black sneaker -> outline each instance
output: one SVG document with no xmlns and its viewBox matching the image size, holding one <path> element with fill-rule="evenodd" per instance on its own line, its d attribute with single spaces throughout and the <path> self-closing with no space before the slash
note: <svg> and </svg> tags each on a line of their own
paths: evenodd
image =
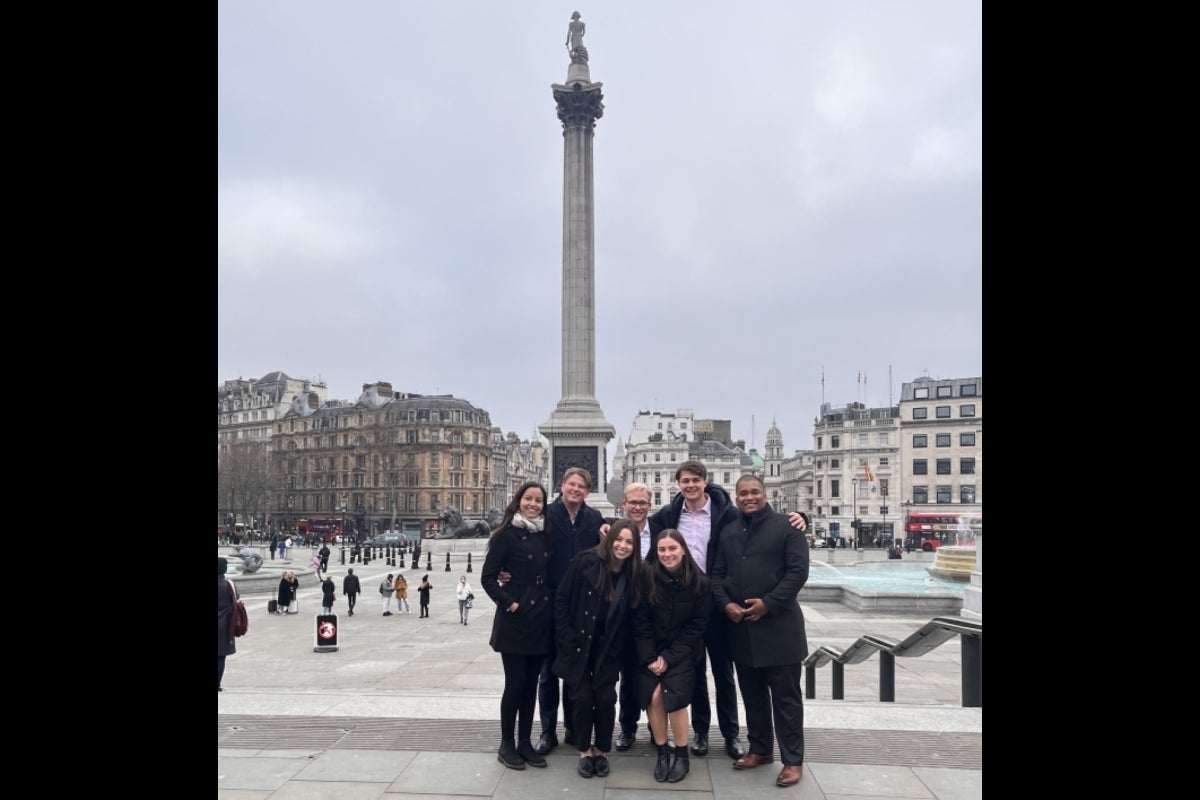
<svg viewBox="0 0 1200 800">
<path fill-rule="evenodd" d="M 636 739 L 636 732 L 631 732 L 621 731 L 617 739 L 615 747 L 619 751 L 625 751 L 631 748 Z"/>
<path fill-rule="evenodd" d="M 525 763 L 514 744 L 507 742 L 503 742 L 498 751 L 498 761 L 508 768 L 516 770 L 525 770 Z"/>
<path fill-rule="evenodd" d="M 547 761 L 542 755 L 538 754 L 531 744 L 526 740 L 517 746 L 517 751 L 520 757 L 530 766 L 537 768 L 543 768 L 547 766 Z"/>
<path fill-rule="evenodd" d="M 596 774 L 595 770 L 594 759 L 590 756 L 585 756 L 580 758 L 577 770 L 578 774 L 585 778 L 591 778 Z"/>
<path fill-rule="evenodd" d="M 606 756 L 602 755 L 593 757 L 594 774 L 599 777 L 607 777 L 610 773 L 610 765 Z"/>
</svg>

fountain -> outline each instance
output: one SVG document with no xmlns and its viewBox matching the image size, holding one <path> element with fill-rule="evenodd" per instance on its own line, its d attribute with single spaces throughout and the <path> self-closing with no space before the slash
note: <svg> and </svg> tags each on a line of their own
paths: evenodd
<svg viewBox="0 0 1200 800">
<path fill-rule="evenodd" d="M 935 563 L 926 569 L 930 575 L 947 580 L 966 582 L 970 580 L 972 573 L 976 571 L 977 555 L 975 531 L 982 528 L 982 514 L 960 517 L 955 536 L 955 545 L 939 547 L 935 552 Z"/>
</svg>

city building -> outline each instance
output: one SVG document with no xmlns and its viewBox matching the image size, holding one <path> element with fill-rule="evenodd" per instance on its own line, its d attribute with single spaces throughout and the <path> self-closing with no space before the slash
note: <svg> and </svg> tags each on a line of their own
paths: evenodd
<svg viewBox="0 0 1200 800">
<path fill-rule="evenodd" d="M 902 385 L 899 409 L 902 457 L 900 473 L 901 482 L 905 489 L 902 503 L 905 509 L 935 512 L 958 511 L 982 512 L 982 377 L 974 377 L 942 380 L 921 377 Z"/>
</svg>

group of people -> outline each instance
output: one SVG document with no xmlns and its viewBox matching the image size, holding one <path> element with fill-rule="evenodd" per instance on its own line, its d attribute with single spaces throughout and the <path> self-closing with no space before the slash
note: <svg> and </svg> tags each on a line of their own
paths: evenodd
<svg viewBox="0 0 1200 800">
<path fill-rule="evenodd" d="M 498 760 L 511 769 L 546 766 L 545 755 L 557 745 L 557 713 L 561 695 L 566 742 L 578 750 L 581 777 L 607 776 L 620 703 L 618 751 L 632 746 L 641 712 L 645 711 L 657 753 L 653 774 L 658 782 L 679 782 L 690 772 L 690 755 L 707 756 L 711 709 L 707 687 L 706 660 L 712 663 L 719 726 L 735 769 L 744 770 L 774 762 L 774 745 L 777 740 L 783 766 L 776 785 L 791 786 L 800 781 L 804 754 L 802 697 L 799 682 L 807 647 L 803 615 L 796 599 L 808 576 L 808 551 L 803 514 L 780 515 L 769 507 L 762 479 L 749 473 L 737 480 L 734 503 L 723 488 L 708 483 L 704 463 L 689 459 L 675 471 L 679 492 L 672 502 L 650 515 L 651 492 L 644 484 L 630 484 L 625 491 L 625 517 L 610 523 L 585 503 L 592 481 L 589 471 L 575 466 L 564 473 L 558 498 L 548 504 L 545 488 L 533 480 L 520 486 L 490 538 L 480 580 L 497 607 L 489 645 L 501 655 L 504 675 Z M 749 751 L 739 737 L 737 688 L 746 708 Z M 540 709 L 541 737 L 532 744 L 534 705 Z M 695 737 L 689 746 L 689 708 Z"/>
<path fill-rule="evenodd" d="M 391 606 L 392 598 L 396 598 L 397 614 L 411 614 L 411 609 L 408 602 L 408 583 L 403 573 L 396 575 L 388 573 L 379 586 L 382 602 L 382 616 L 392 616 Z M 429 580 L 429 574 L 424 574 L 417 588 L 419 600 L 420 619 L 429 617 L 429 607 L 432 585 Z"/>
</svg>

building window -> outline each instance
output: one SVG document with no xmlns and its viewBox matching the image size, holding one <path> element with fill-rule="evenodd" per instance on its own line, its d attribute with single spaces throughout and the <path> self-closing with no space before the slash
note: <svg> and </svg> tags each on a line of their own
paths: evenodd
<svg viewBox="0 0 1200 800">
<path fill-rule="evenodd" d="M 840 497 L 840 481 L 837 479 L 831 479 L 831 498 Z"/>
<path fill-rule="evenodd" d="M 948 485 L 938 485 L 936 489 L 937 495 L 937 502 L 940 503 L 948 504 L 952 503 L 952 487 Z"/>
<path fill-rule="evenodd" d="M 951 433 L 940 433 L 936 435 L 936 447 L 947 447 L 951 446 Z"/>
<path fill-rule="evenodd" d="M 927 448 L 927 434 L 913 434 L 913 448 Z"/>
<path fill-rule="evenodd" d="M 430 468 L 436 468 L 440 467 L 439 460 L 439 453 L 435 452 L 430 454 Z"/>
<path fill-rule="evenodd" d="M 886 446 L 890 445 L 890 432 L 880 432 L 877 436 L 877 441 L 878 445 L 882 446 Z"/>
<path fill-rule="evenodd" d="M 413 444 L 418 443 L 418 431 L 414 429 L 409 431 L 408 429 L 406 437 L 407 443 Z"/>
<path fill-rule="evenodd" d="M 661 484 L 662 480 L 661 476 L 661 472 L 656 471 L 654 474 L 654 478 L 653 480 L 655 484 Z"/>
<path fill-rule="evenodd" d="M 656 462 L 660 462 L 661 460 L 661 454 L 655 451 L 654 456 L 654 461 Z"/>
<path fill-rule="evenodd" d="M 840 446 L 840 437 L 837 435 L 831 435 L 831 449 L 838 449 Z"/>
<path fill-rule="evenodd" d="M 924 475 L 928 474 L 927 467 L 927 459 L 913 459 L 913 475 Z"/>
<path fill-rule="evenodd" d="M 960 446 L 974 446 L 976 437 L 974 432 L 964 432 L 960 434 Z"/>
<path fill-rule="evenodd" d="M 977 395 L 977 384 L 963 384 L 960 389 L 960 396 L 965 397 L 971 396 L 972 397 Z"/>
<path fill-rule="evenodd" d="M 960 502 L 964 504 L 972 504 L 976 502 L 975 497 L 975 486 L 971 485 L 960 486 Z"/>
<path fill-rule="evenodd" d="M 440 431 L 435 429 L 430 431 L 430 441 L 435 443 L 439 442 Z"/>
<path fill-rule="evenodd" d="M 945 386 L 938 386 L 936 392 L 936 398 L 947 398 L 952 396 L 952 386 L 947 385 Z"/>
<path fill-rule="evenodd" d="M 430 484 L 437 486 L 440 482 L 440 472 L 436 470 L 430 470 Z"/>
<path fill-rule="evenodd" d="M 962 458 L 960 461 L 960 474 L 975 474 L 975 458 Z"/>
<path fill-rule="evenodd" d="M 928 491 L 926 486 L 913 486 L 913 497 L 912 502 L 915 504 L 928 504 Z"/>
<path fill-rule="evenodd" d="M 858 436 L 858 443 L 860 447 L 865 447 L 869 446 L 869 433 L 860 433 Z"/>
<path fill-rule="evenodd" d="M 951 418 L 951 408 L 948 406 L 937 406 L 935 409 L 935 414 L 936 418 Z"/>
<path fill-rule="evenodd" d="M 927 407 L 914 407 L 912 410 L 912 419 L 927 419 Z"/>
<path fill-rule="evenodd" d="M 947 475 L 951 474 L 951 459 L 936 459 L 936 473 L 940 475 Z"/>
<path fill-rule="evenodd" d="M 822 445 L 823 437 L 819 435 L 816 440 L 816 448 L 818 451 L 822 449 Z"/>
<path fill-rule="evenodd" d="M 920 387 L 914 389 L 914 399 L 929 399 L 929 391 L 928 387 Z"/>
<path fill-rule="evenodd" d="M 840 469 L 840 459 L 835 458 L 830 460 L 830 469 Z"/>
<path fill-rule="evenodd" d="M 881 457 L 879 460 L 879 464 L 880 468 L 889 467 L 889 457 Z"/>
<path fill-rule="evenodd" d="M 968 405 L 960 405 L 960 417 L 975 417 L 975 406 L 972 404 Z"/>
</svg>

